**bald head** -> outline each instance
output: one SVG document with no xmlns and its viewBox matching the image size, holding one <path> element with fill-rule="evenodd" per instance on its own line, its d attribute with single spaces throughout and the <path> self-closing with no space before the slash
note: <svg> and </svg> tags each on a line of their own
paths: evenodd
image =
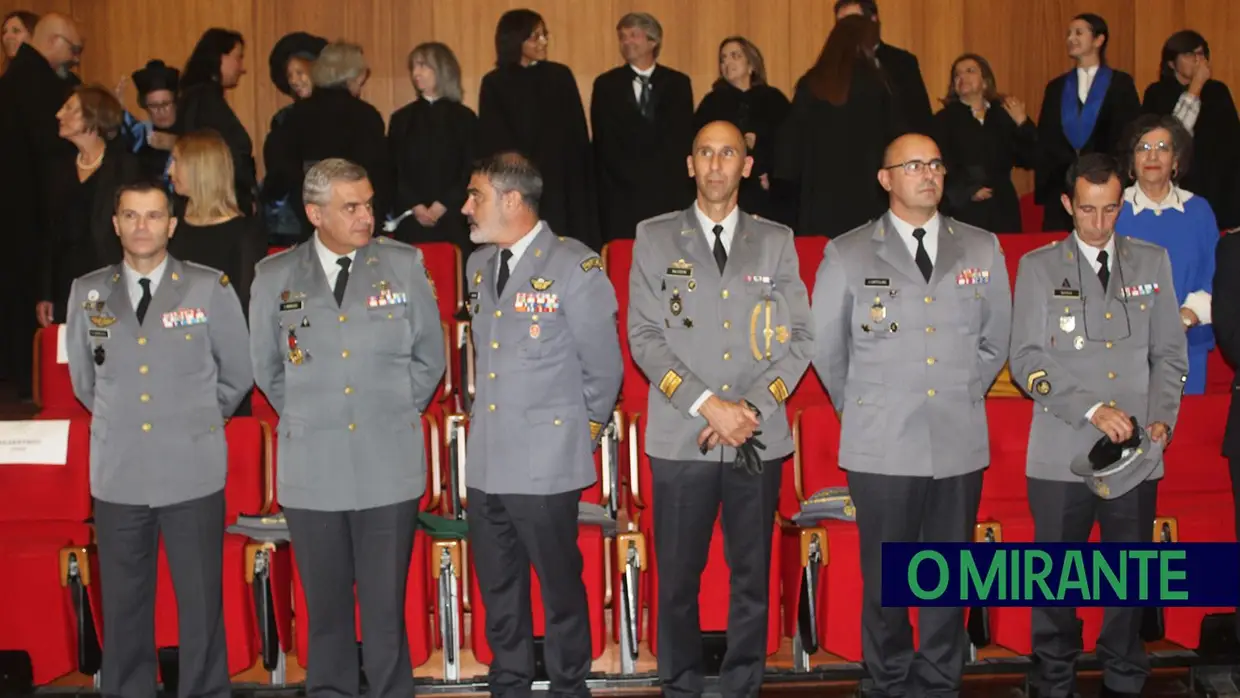
<svg viewBox="0 0 1240 698">
<path fill-rule="evenodd" d="M 919 134 L 907 134 L 895 139 L 884 152 L 883 168 L 878 173 L 878 181 L 889 194 L 890 205 L 893 212 L 908 223 L 919 224 L 935 214 L 942 196 L 946 171 L 939 148 L 933 139 Z"/>
<path fill-rule="evenodd" d="M 50 65 L 63 76 L 79 63 L 83 47 L 83 42 L 79 28 L 75 20 L 63 14 L 52 12 L 42 16 L 34 29 L 31 42 L 32 46 L 47 59 Z"/>
<path fill-rule="evenodd" d="M 726 121 L 716 121 L 707 124 L 698 132 L 694 140 L 692 152 L 687 160 L 688 172 L 696 181 L 698 203 L 708 214 L 713 206 L 725 215 L 737 204 L 740 179 L 749 175 L 753 159 L 748 156 L 744 136 L 734 124 Z"/>
</svg>

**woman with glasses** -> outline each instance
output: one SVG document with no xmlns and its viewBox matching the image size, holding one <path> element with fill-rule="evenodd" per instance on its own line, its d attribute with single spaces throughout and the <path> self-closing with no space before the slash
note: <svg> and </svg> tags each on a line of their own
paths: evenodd
<svg viewBox="0 0 1240 698">
<path fill-rule="evenodd" d="M 557 235 L 573 237 L 598 250 L 600 242 L 593 183 L 591 149 L 584 108 L 575 78 L 568 66 L 547 60 L 549 32 L 542 16 L 528 8 L 507 11 L 500 19 L 495 31 L 496 67 L 483 78 L 479 96 L 479 156 L 484 157 L 506 150 L 518 150 L 531 159 L 542 175 L 543 187 L 539 213 Z"/>
<path fill-rule="evenodd" d="M 1211 323 L 1211 298 L 1215 265 L 1215 251 L 1219 238 L 1219 228 L 1210 204 L 1206 199 L 1179 187 L 1178 182 L 1187 173 L 1192 150 L 1192 138 L 1179 120 L 1172 116 L 1144 115 L 1132 124 L 1128 150 L 1129 176 L 1136 182 L 1125 190 L 1123 206 L 1115 228 L 1119 234 L 1153 243 L 1166 248 L 1171 262 L 1173 282 L 1188 343 L 1189 369 L 1184 394 L 1200 394 L 1205 391 L 1207 355 L 1215 344 Z M 1148 279 L 1129 278 L 1124 281 L 1125 286 L 1148 283 Z"/>
<path fill-rule="evenodd" d="M 137 91 L 139 105 L 147 112 L 149 118 L 145 121 L 138 121 L 130 112 L 125 112 L 123 131 L 127 144 L 140 162 L 143 177 L 150 181 L 168 183 L 167 170 L 171 150 L 178 136 L 176 95 L 178 91 L 180 72 L 159 60 L 151 60 L 141 69 L 132 73 L 130 77 Z M 121 98 L 123 83 L 117 89 L 117 97 Z"/>
<path fill-rule="evenodd" d="M 1240 225 L 1240 203 L 1229 200 L 1234 194 L 1236 160 L 1240 153 L 1240 118 L 1228 86 L 1212 77 L 1209 45 L 1201 34 L 1191 30 L 1183 30 L 1171 35 L 1163 45 L 1159 67 L 1160 79 L 1146 87 L 1143 100 L 1144 113 L 1176 116 L 1193 137 L 1192 170 L 1182 178 L 1183 187 L 1210 202 L 1223 229 Z"/>
<path fill-rule="evenodd" d="M 942 210 L 954 218 L 989 231 L 1000 233 L 1022 232 L 1022 223 L 1018 196 L 1011 179 L 1013 167 L 1032 168 L 1036 157 L 1037 130 L 1020 99 L 998 93 L 994 74 L 986 59 L 976 54 L 963 54 L 952 63 L 948 93 L 943 100 L 944 108 L 934 116 L 934 135 L 951 170 L 946 181 Z"/>
</svg>

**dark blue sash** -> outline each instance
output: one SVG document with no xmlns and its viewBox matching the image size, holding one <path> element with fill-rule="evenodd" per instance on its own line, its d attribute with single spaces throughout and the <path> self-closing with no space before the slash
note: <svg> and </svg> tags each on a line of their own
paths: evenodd
<svg viewBox="0 0 1240 698">
<path fill-rule="evenodd" d="M 1079 152 L 1089 140 L 1095 128 L 1098 117 L 1112 78 L 1113 70 L 1105 65 L 1100 65 L 1083 106 L 1079 105 L 1079 87 L 1078 72 L 1075 68 L 1067 74 L 1061 100 L 1061 119 L 1065 136 L 1074 149 Z"/>
</svg>

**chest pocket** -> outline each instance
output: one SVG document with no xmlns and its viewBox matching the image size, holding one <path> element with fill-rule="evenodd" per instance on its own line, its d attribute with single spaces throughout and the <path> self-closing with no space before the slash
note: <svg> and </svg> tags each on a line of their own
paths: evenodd
<svg viewBox="0 0 1240 698">
<path fill-rule="evenodd" d="M 206 364 L 210 352 L 209 327 L 205 322 L 191 326 L 166 328 L 159 329 L 161 342 L 171 355 L 172 367 L 177 374 L 186 374 L 202 370 Z"/>
<path fill-rule="evenodd" d="M 512 306 L 504 310 L 502 318 L 495 320 L 499 341 L 515 341 L 520 356 L 524 358 L 543 358 L 554 354 L 556 347 L 567 340 L 568 329 L 560 303 L 559 294 L 548 292 L 519 292 L 514 298 Z"/>
<path fill-rule="evenodd" d="M 968 334 L 976 334 L 981 331 L 983 303 L 986 297 L 988 284 L 963 284 L 956 286 L 952 293 L 956 306 L 957 327 L 962 332 Z"/>
<path fill-rule="evenodd" d="M 854 338 L 859 342 L 879 341 L 896 337 L 900 331 L 910 329 L 903 327 L 906 313 L 904 311 L 907 300 L 907 291 L 896 287 L 863 287 L 856 296 L 852 313 L 852 323 L 851 330 Z"/>
<path fill-rule="evenodd" d="M 368 329 L 374 339 L 373 348 L 377 354 L 402 356 L 409 354 L 412 349 L 412 331 L 410 323 L 411 309 L 407 302 L 367 308 Z"/>
<path fill-rule="evenodd" d="M 1045 330 L 1051 349 L 1058 352 L 1074 352 L 1084 348 L 1086 340 L 1086 327 L 1085 306 L 1080 298 L 1057 297 L 1049 301 L 1047 312 L 1047 325 Z M 1102 327 L 1095 329 L 1091 328 L 1091 334 L 1100 334 Z"/>
<path fill-rule="evenodd" d="M 699 289 L 697 280 L 692 276 L 669 273 L 665 273 L 662 279 L 660 296 L 665 329 L 690 329 L 699 319 L 700 299 L 702 291 Z"/>
</svg>

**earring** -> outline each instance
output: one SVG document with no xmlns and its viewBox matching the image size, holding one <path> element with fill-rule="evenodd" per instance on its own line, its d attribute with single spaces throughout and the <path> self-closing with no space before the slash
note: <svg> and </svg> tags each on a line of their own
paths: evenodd
<svg viewBox="0 0 1240 698">
<path fill-rule="evenodd" d="M 1178 166 L 1173 166 L 1173 168 L 1171 174 L 1171 178 L 1173 181 L 1177 179 L 1178 175 Z"/>
</svg>

